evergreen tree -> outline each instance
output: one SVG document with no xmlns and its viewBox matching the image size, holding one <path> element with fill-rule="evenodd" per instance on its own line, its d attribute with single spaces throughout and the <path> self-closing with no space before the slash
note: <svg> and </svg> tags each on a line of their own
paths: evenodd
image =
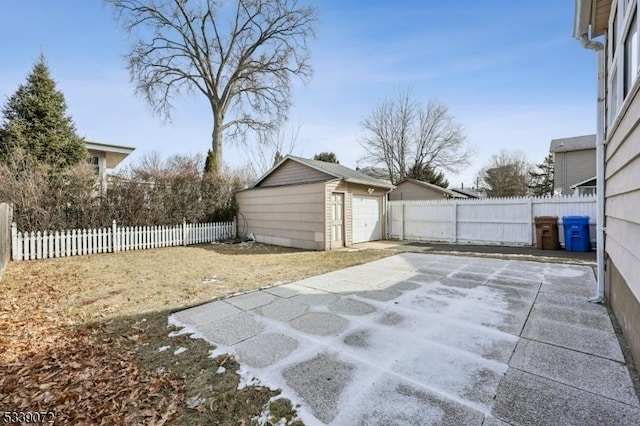
<svg viewBox="0 0 640 426">
<path fill-rule="evenodd" d="M 322 152 L 315 155 L 314 155 L 313 159 L 326 162 L 339 164 L 339 160 L 338 162 L 335 152 Z"/>
<path fill-rule="evenodd" d="M 56 84 L 51 76 L 42 54 L 34 66 L 25 83 L 19 86 L 17 90 L 8 100 L 2 111 L 3 117 L 0 127 L 0 160 L 5 160 L 15 151 L 20 150 L 32 160 L 40 163 L 44 163 L 57 167 L 63 167 L 79 163 L 86 158 L 87 154 L 83 139 L 78 136 L 72 119 L 66 112 L 67 108 L 63 94 L 56 89 Z"/>
<path fill-rule="evenodd" d="M 216 163 L 216 155 L 210 148 L 207 153 L 207 156 L 205 160 L 204 171 L 205 174 L 212 173 L 214 170 L 214 166 Z"/>
<path fill-rule="evenodd" d="M 531 182 L 530 186 L 532 194 L 536 196 L 548 196 L 553 195 L 554 189 L 553 187 L 554 183 L 554 177 L 555 167 L 553 154 L 549 153 L 545 158 L 543 164 L 536 164 L 536 170 L 530 171 L 531 178 Z"/>
<path fill-rule="evenodd" d="M 423 167 L 415 167 L 410 170 L 407 177 L 425 182 L 439 186 L 446 189 L 449 185 L 449 183 L 445 177 L 443 172 L 435 170 L 427 166 Z"/>
</svg>

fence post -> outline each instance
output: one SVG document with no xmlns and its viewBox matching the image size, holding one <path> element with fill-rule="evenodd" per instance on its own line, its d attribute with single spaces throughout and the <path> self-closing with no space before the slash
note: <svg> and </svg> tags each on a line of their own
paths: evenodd
<svg viewBox="0 0 640 426">
<path fill-rule="evenodd" d="M 458 229 L 457 225 L 458 223 L 458 202 L 459 201 L 455 200 L 453 206 L 453 235 L 454 243 L 458 243 Z"/>
<path fill-rule="evenodd" d="M 404 241 L 405 227 L 405 203 L 403 199 L 401 202 L 400 200 L 401 206 L 401 213 L 400 218 L 401 216 L 400 225 L 400 241 Z"/>
<path fill-rule="evenodd" d="M 187 228 L 186 219 L 183 218 L 182 230 L 182 234 L 183 246 L 187 246 Z"/>
<path fill-rule="evenodd" d="M 533 197 L 529 197 L 528 200 L 529 223 L 528 225 L 529 239 L 531 243 L 532 247 L 535 243 L 534 238 L 535 233 L 533 230 L 534 226 L 533 205 Z"/>
<path fill-rule="evenodd" d="M 13 221 L 11 228 L 11 234 L 12 238 L 11 239 L 12 243 L 11 244 L 11 257 L 13 261 L 22 260 L 18 258 L 18 239 L 17 224 Z"/>
<path fill-rule="evenodd" d="M 111 251 L 114 253 L 118 251 L 119 242 L 117 236 L 117 227 L 116 220 L 112 220 L 112 232 L 111 245 L 112 243 Z"/>
</svg>

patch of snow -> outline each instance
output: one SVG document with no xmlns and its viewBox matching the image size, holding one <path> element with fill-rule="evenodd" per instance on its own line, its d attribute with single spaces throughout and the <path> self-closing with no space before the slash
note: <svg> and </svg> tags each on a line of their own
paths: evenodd
<svg viewBox="0 0 640 426">
<path fill-rule="evenodd" d="M 214 276 L 212 277 L 207 277 L 201 282 L 204 284 L 209 284 L 213 283 L 218 282 L 218 279 Z"/>
<path fill-rule="evenodd" d="M 178 355 L 188 350 L 184 347 L 180 347 L 178 348 L 174 351 L 174 355 Z"/>
<path fill-rule="evenodd" d="M 224 374 L 226 372 L 226 368 L 222 366 L 220 366 L 216 371 L 217 374 Z"/>
<path fill-rule="evenodd" d="M 187 398 L 186 403 L 187 407 L 192 409 L 196 407 L 205 403 L 207 399 L 200 397 L 189 397 L 191 398 Z"/>
<path fill-rule="evenodd" d="M 163 352 L 170 348 L 170 346 L 163 346 L 159 348 L 158 347 L 158 352 Z"/>
<path fill-rule="evenodd" d="M 481 285 L 448 285 L 438 281 L 420 282 L 421 269 L 448 269 L 449 275 L 467 268 L 492 268 L 493 272 L 485 275 L 493 277 L 505 272 L 509 266 L 519 261 L 407 253 L 373 262 L 369 274 L 397 271 L 398 281 L 384 282 L 381 287 L 387 288 L 403 281 L 419 282 L 419 288 L 402 291 L 400 296 L 390 301 L 374 300 L 356 292 L 347 296 L 378 308 L 374 313 L 358 316 L 340 316 L 350 323 L 342 332 L 328 336 L 313 335 L 293 328 L 289 324 L 248 312 L 257 321 L 264 325 L 263 333 L 279 333 L 296 340 L 299 345 L 289 355 L 263 368 L 256 368 L 243 363 L 234 346 L 226 346 L 210 340 L 193 325 L 180 323 L 173 316 L 169 317 L 169 323 L 183 329 L 178 333 L 204 339 L 216 347 L 209 355 L 214 358 L 222 354 L 230 354 L 239 360 L 240 388 L 257 385 L 283 391 L 278 397 L 289 399 L 295 405 L 303 400 L 285 379 L 284 371 L 314 358 L 319 354 L 327 354 L 341 362 L 354 366 L 353 377 L 340 394 L 333 424 L 351 424 L 379 412 L 383 415 L 404 409 L 414 417 L 437 422 L 442 413 L 436 405 L 424 404 L 422 398 L 426 395 L 465 406 L 487 415 L 491 411 L 492 399 L 500 379 L 507 370 L 508 359 L 518 341 L 518 336 L 501 330 L 513 314 L 526 314 L 531 305 L 513 308 L 502 289 Z M 581 276 L 586 268 L 537 263 L 548 275 Z M 306 424 L 320 424 L 309 405 L 303 404 L 297 408 L 301 420 Z M 345 271 L 338 271 L 324 276 L 327 281 L 345 280 Z M 349 268 L 350 276 L 360 279 L 357 272 L 368 270 L 366 265 Z M 411 391 L 406 394 L 397 392 L 399 385 Z M 227 371 L 220 367 L 217 374 Z M 416 279 L 406 279 L 408 274 Z M 264 413 L 257 420 L 264 420 Z"/>
<path fill-rule="evenodd" d="M 547 275 L 566 278 L 576 278 L 585 275 L 585 271 L 579 270 L 581 269 L 562 267 L 557 267 L 547 271 Z"/>
</svg>

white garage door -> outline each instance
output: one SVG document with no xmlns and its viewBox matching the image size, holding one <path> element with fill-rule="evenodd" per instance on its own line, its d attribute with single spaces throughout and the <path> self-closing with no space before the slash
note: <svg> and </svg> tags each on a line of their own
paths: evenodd
<svg viewBox="0 0 640 426">
<path fill-rule="evenodd" d="M 352 237 L 353 243 L 381 240 L 381 226 L 380 213 L 381 209 L 380 202 L 380 197 L 356 196 L 354 195 L 352 201 Z"/>
</svg>

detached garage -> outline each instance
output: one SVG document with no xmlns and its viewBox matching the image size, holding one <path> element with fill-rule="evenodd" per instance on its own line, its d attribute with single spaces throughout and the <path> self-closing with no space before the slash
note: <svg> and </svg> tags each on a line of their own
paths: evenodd
<svg viewBox="0 0 640 426">
<path fill-rule="evenodd" d="M 383 239 L 385 229 L 386 194 L 394 187 L 390 184 L 337 164 L 291 156 L 287 156 L 255 183 L 252 187 L 236 193 L 236 199 L 239 207 L 238 222 L 240 233 L 254 233 L 257 241 L 269 244 L 315 250 L 328 250 L 350 246 L 355 243 Z"/>
</svg>

